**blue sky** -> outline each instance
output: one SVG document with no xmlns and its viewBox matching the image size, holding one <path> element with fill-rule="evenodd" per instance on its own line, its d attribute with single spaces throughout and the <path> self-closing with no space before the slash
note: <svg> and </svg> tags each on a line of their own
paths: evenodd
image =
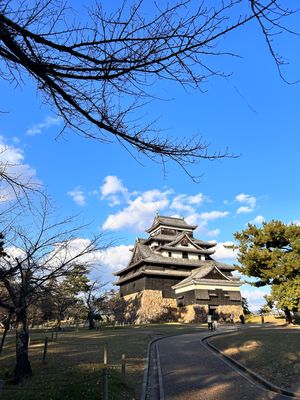
<svg viewBox="0 0 300 400">
<path fill-rule="evenodd" d="M 300 190 L 298 165 L 300 144 L 299 125 L 299 111 L 300 89 L 299 83 L 288 85 L 280 79 L 275 65 L 258 30 L 253 25 L 226 36 L 220 45 L 238 53 L 242 58 L 221 58 L 215 61 L 218 67 L 229 74 L 228 78 L 213 77 L 202 86 L 203 92 L 191 89 L 186 91 L 177 85 L 159 81 L 154 88 L 156 93 L 165 97 L 169 101 L 154 101 L 145 108 L 146 118 L 159 118 L 159 124 L 170 136 L 187 137 L 199 132 L 211 146 L 212 151 L 227 149 L 240 157 L 193 165 L 190 170 L 193 175 L 201 175 L 200 182 L 195 184 L 175 163 L 168 163 L 165 177 L 161 165 L 142 158 L 143 166 L 138 163 L 121 147 L 115 143 L 105 145 L 80 138 L 69 130 L 59 137 L 62 123 L 53 112 L 48 104 L 44 103 L 33 82 L 27 76 L 20 88 L 0 80 L 0 111 L 8 111 L 0 116 L 1 145 L 8 146 L 12 159 L 23 165 L 22 173 L 33 175 L 43 184 L 62 216 L 79 212 L 83 218 L 91 223 L 86 235 L 104 228 L 116 238 L 118 244 L 101 255 L 101 275 L 104 280 L 112 280 L 111 273 L 125 264 L 130 254 L 128 250 L 137 236 L 145 236 L 144 230 L 149 227 L 156 211 L 162 214 L 184 216 L 190 221 L 199 225 L 196 235 L 202 240 L 215 240 L 221 243 L 233 241 L 233 233 L 244 228 L 249 221 L 259 223 L 263 220 L 279 219 L 288 222 L 300 220 L 299 205 Z M 284 68 L 285 76 L 292 81 L 300 79 L 299 38 L 284 35 L 278 39 L 281 53 L 291 62 Z M 261 297 L 267 290 L 244 286 L 242 290 L 254 308 L 261 303 Z M 235 259 L 219 245 L 217 253 L 219 259 L 232 263 Z"/>
</svg>

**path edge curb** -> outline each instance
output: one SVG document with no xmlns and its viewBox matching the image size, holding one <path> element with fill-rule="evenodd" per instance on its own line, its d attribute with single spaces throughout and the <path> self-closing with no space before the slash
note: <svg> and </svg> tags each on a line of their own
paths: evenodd
<svg viewBox="0 0 300 400">
<path fill-rule="evenodd" d="M 148 343 L 147 351 L 147 354 L 145 366 L 143 376 L 143 380 L 141 393 L 140 400 L 146 400 L 146 395 L 148 379 L 149 369 L 150 356 L 151 350 L 151 346 L 156 342 L 164 338 L 165 337 L 161 337 L 153 339 Z"/>
<path fill-rule="evenodd" d="M 232 364 L 239 369 L 248 374 L 256 381 L 262 384 L 265 388 L 273 391 L 277 393 L 296 398 L 300 399 L 300 396 L 295 393 L 279 387 L 275 385 L 268 381 L 260 375 L 249 369 L 240 363 L 229 356 L 226 355 L 209 341 L 210 338 L 214 337 L 228 334 L 228 332 L 221 332 L 223 333 L 218 333 L 207 336 L 201 339 L 201 343 L 202 342 L 206 344 L 212 349 L 224 358 L 228 360 Z"/>
</svg>

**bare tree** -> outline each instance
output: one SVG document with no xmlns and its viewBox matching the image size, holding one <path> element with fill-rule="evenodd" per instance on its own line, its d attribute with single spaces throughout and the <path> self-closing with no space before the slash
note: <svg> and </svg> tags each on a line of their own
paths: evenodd
<svg viewBox="0 0 300 400">
<path fill-rule="evenodd" d="M 149 87 L 161 80 L 170 80 L 184 86 L 193 86 L 201 89 L 203 81 L 215 75 L 224 75 L 215 66 L 214 60 L 220 56 L 234 55 L 231 51 L 225 52 L 219 49 L 219 42 L 235 30 L 254 23 L 258 24 L 272 56 L 280 72 L 284 61 L 274 46 L 273 39 L 275 34 L 293 33 L 289 25 L 285 26 L 285 20 L 298 10 L 285 7 L 281 0 L 230 0 L 211 2 L 207 1 L 179 0 L 162 8 L 154 2 L 151 11 L 146 18 L 143 0 L 138 0 L 129 5 L 124 1 L 118 9 L 110 13 L 104 12 L 100 2 L 91 10 L 87 21 L 75 22 L 73 13 L 61 0 L 35 0 L 17 2 L 8 0 L 0 2 L 0 58 L 7 69 L 1 69 L 2 77 L 20 83 L 26 71 L 36 82 L 38 89 L 44 94 L 47 102 L 52 104 L 54 111 L 63 118 L 66 127 L 71 127 L 85 137 L 95 139 L 104 143 L 115 139 L 129 150 L 133 148 L 138 153 L 163 162 L 170 158 L 186 170 L 187 166 L 202 159 L 213 159 L 231 155 L 227 152 L 209 154 L 207 144 L 198 136 L 179 139 L 163 135 L 152 120 L 147 122 L 144 114 L 145 106 L 154 96 Z"/>
<path fill-rule="evenodd" d="M 89 282 L 86 289 L 84 299 L 84 303 L 86 307 L 87 311 L 87 320 L 89 324 L 89 330 L 95 329 L 95 320 L 102 320 L 101 312 L 103 311 L 103 307 L 106 299 L 107 299 L 107 293 L 103 290 L 107 283 L 100 283 L 99 280 L 95 280 Z"/>
<path fill-rule="evenodd" d="M 20 228 L 13 227 L 5 233 L 5 248 L 6 254 L 0 258 L 0 284 L 5 290 L 1 292 L 0 307 L 6 309 L 9 314 L 14 314 L 16 322 L 16 365 L 14 373 L 14 381 L 19 383 L 24 377 L 32 375 L 31 367 L 28 356 L 28 341 L 29 337 L 28 324 L 28 306 L 42 297 L 48 289 L 47 285 L 50 280 L 64 280 L 77 269 L 79 264 L 83 266 L 93 265 L 95 252 L 101 248 L 102 239 L 101 235 L 90 239 L 78 239 L 82 227 L 74 226 L 75 221 L 71 218 L 62 220 L 54 220 L 46 201 L 38 214 L 33 218 L 31 214 L 27 225 Z"/>
</svg>

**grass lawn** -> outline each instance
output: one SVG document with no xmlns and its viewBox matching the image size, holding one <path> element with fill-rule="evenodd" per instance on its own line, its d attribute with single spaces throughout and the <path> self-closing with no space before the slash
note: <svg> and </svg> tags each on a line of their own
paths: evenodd
<svg viewBox="0 0 300 400">
<path fill-rule="evenodd" d="M 160 336 L 184 333 L 196 332 L 203 328 L 199 325 L 165 324 L 167 325 L 136 326 L 105 328 L 95 331 L 82 330 L 59 333 L 58 342 L 49 341 L 48 358 L 46 364 L 42 363 L 44 337 L 48 335 L 50 341 L 52 333 L 38 332 L 31 332 L 30 358 L 34 376 L 17 386 L 5 382 L 2 396 L 7 400 L 38 400 L 42 399 L 53 400 L 75 400 L 102 399 L 102 383 L 103 353 L 104 343 L 108 343 L 109 355 L 110 379 L 110 399 L 122 400 L 127 399 L 139 399 L 147 351 L 147 346 L 150 340 Z M 10 334 L 0 357 L 0 378 L 6 382 L 10 379 L 14 366 L 15 359 L 14 350 L 14 335 Z M 126 381 L 122 382 L 120 370 L 122 353 L 126 355 Z"/>
<path fill-rule="evenodd" d="M 224 353 L 265 378 L 275 385 L 284 388 L 291 389 L 300 387 L 300 331 L 299 327 L 269 329 L 270 328 L 251 328 L 227 335 L 223 337 L 221 336 L 210 339 L 211 343 L 213 344 Z"/>
</svg>

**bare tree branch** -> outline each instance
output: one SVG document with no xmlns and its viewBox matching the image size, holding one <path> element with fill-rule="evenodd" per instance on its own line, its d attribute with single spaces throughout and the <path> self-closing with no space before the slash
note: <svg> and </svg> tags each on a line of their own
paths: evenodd
<svg viewBox="0 0 300 400">
<path fill-rule="evenodd" d="M 37 82 L 38 89 L 44 93 L 47 102 L 51 103 L 56 113 L 62 116 L 66 127 L 70 127 L 85 137 L 103 142 L 116 139 L 126 147 L 128 145 L 141 154 L 163 163 L 168 159 L 173 160 L 187 171 L 188 166 L 203 159 L 214 159 L 233 156 L 227 151 L 212 153 L 208 152 L 208 145 L 198 136 L 190 138 L 186 133 L 181 139 L 165 136 L 149 122 L 139 121 L 137 107 L 145 107 L 144 101 L 153 98 L 152 85 L 161 80 L 170 80 L 185 86 L 201 88 L 204 81 L 214 75 L 227 76 L 214 66 L 214 58 L 234 55 L 231 51 L 218 50 L 219 41 L 235 30 L 256 22 L 261 30 L 281 77 L 285 80 L 281 68 L 285 62 L 272 41 L 274 34 L 295 33 L 284 21 L 299 10 L 284 7 L 279 0 L 254 1 L 234 0 L 216 2 L 213 6 L 208 2 L 195 3 L 191 0 L 180 0 L 172 5 L 167 5 L 162 9 L 154 2 L 152 13 L 144 16 L 144 2 L 140 0 L 128 6 L 124 1 L 116 11 L 107 14 L 100 4 L 96 4 L 87 22 L 70 22 L 70 9 L 59 0 L 46 0 L 21 2 L 18 8 L 15 2 L 7 0 L 0 7 L 0 56 L 7 69 L 1 73 L 3 78 L 19 83 L 25 71 Z"/>
</svg>

